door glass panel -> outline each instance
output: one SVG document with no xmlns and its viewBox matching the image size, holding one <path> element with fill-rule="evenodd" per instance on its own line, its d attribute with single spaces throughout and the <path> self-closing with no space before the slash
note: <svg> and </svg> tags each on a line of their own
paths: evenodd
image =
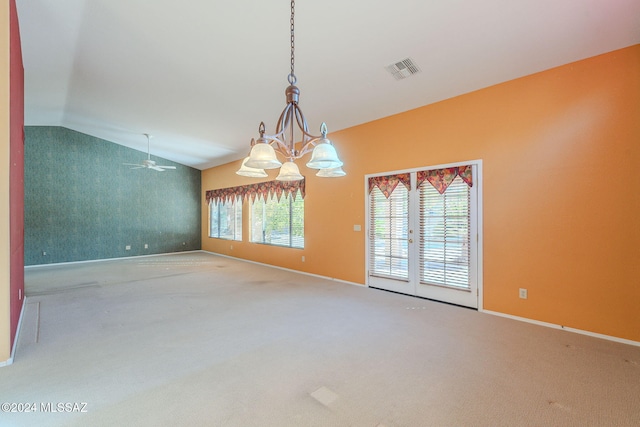
<svg viewBox="0 0 640 427">
<path fill-rule="evenodd" d="M 409 191 L 402 185 L 398 185 L 387 199 L 377 187 L 371 191 L 370 198 L 370 275 L 405 280 L 409 280 L 409 270 L 408 265 L 409 255 L 408 251 L 409 239 Z"/>
<path fill-rule="evenodd" d="M 450 287 L 459 289 L 470 290 L 469 262 L 470 258 L 470 188 L 460 177 L 456 177 L 447 189 L 444 194 L 440 194 L 432 185 L 426 183 L 420 187 L 420 283 Z"/>
</svg>

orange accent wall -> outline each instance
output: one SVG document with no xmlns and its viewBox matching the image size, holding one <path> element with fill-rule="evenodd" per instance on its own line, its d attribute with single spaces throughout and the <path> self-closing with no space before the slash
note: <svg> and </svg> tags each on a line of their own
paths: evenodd
<svg viewBox="0 0 640 427">
<path fill-rule="evenodd" d="M 243 243 L 207 238 L 207 205 L 203 203 L 203 250 L 362 284 L 365 280 L 365 175 L 382 172 L 479 159 L 483 160 L 484 309 L 640 342 L 640 175 L 637 171 L 640 160 L 640 44 L 556 68 L 330 134 L 348 172 L 347 178 L 321 179 L 301 164 L 299 169 L 307 178 L 305 250 L 295 250 L 248 243 L 248 222 Z M 239 161 L 202 171 L 202 198 L 207 190 L 260 181 L 235 176 Z M 518 299 L 518 288 L 528 288 L 528 300 Z M 352 231 L 355 224 L 362 224 L 362 232 Z"/>
</svg>

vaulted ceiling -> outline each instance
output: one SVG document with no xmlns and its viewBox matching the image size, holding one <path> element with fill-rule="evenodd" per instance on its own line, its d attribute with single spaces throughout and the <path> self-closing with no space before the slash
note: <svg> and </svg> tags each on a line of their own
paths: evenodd
<svg viewBox="0 0 640 427">
<path fill-rule="evenodd" d="M 290 62 L 290 1 L 280 0 L 17 0 L 25 73 L 25 124 L 62 126 L 146 152 L 147 142 L 142 133 L 153 134 L 151 153 L 201 170 L 245 157 L 261 120 L 271 132 L 284 105 Z M 315 135 L 323 120 L 333 132 L 567 63 L 640 43 L 640 0 L 412 0 L 378 1 L 365 0 L 298 1 L 295 8 L 295 72 L 301 92 L 300 105 Z M 395 79 L 385 68 L 409 57 L 420 71 L 404 79 Z"/>
</svg>

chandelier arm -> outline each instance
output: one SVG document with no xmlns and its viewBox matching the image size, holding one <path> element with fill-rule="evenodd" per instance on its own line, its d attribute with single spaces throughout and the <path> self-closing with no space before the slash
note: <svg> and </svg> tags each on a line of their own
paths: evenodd
<svg viewBox="0 0 640 427">
<path fill-rule="evenodd" d="M 298 126 L 303 132 L 304 134 L 308 134 L 308 125 L 303 113 L 300 107 L 296 105 L 295 108 L 295 113 L 296 119 Z"/>
<path fill-rule="evenodd" d="M 276 131 L 277 133 L 273 136 L 282 136 L 282 140 L 286 140 L 284 133 L 290 124 L 290 116 L 289 112 L 294 104 L 288 103 L 282 112 L 277 122 L 276 127 Z"/>
<path fill-rule="evenodd" d="M 284 121 L 283 121 L 278 129 L 281 133 L 288 159 L 291 160 L 295 159 L 297 154 L 295 149 L 294 138 L 293 118 L 295 110 L 295 103 L 288 103 L 283 114 Z M 287 136 L 287 131 L 290 133 Z"/>
<path fill-rule="evenodd" d="M 266 137 L 269 144 L 273 147 L 276 152 L 280 154 L 287 159 L 291 158 L 291 155 L 289 151 L 289 148 L 286 142 L 281 136 L 281 134 L 276 134 L 278 135 L 274 135 Z"/>
<path fill-rule="evenodd" d="M 317 141 L 321 139 L 323 137 L 313 137 L 313 138 L 309 140 L 303 145 L 301 150 L 300 151 L 299 157 L 303 157 L 305 155 L 310 152 L 312 152 L 316 145 Z"/>
<path fill-rule="evenodd" d="M 287 112 L 290 108 L 290 104 L 288 104 L 282 112 L 278 120 L 276 127 L 276 133 L 271 135 L 263 135 L 268 141 L 269 144 L 275 143 L 276 147 L 286 146 L 286 136 L 284 133 L 287 127 Z"/>
<path fill-rule="evenodd" d="M 295 112 L 296 108 L 295 104 L 291 104 L 292 106 L 288 113 L 288 117 L 287 122 L 289 130 L 289 150 L 293 157 L 297 157 L 297 152 L 295 146 L 294 128 L 293 123 L 293 117 L 295 116 Z"/>
<path fill-rule="evenodd" d="M 288 159 L 292 157 L 286 139 L 286 130 L 290 124 L 289 113 L 293 104 L 288 103 L 285 107 L 280 116 L 276 125 L 276 133 L 272 135 L 265 135 L 265 137 L 277 153 L 280 153 L 284 157 Z"/>
<path fill-rule="evenodd" d="M 308 126 L 307 122 L 301 109 L 297 106 L 296 107 L 296 118 L 298 126 L 306 139 L 318 139 L 321 137 L 319 136 L 313 135 L 309 133 Z"/>
<path fill-rule="evenodd" d="M 275 151 L 280 154 L 285 158 L 289 160 L 298 159 L 291 154 L 287 145 L 278 139 L 273 139 L 274 144 L 273 146 Z"/>
</svg>

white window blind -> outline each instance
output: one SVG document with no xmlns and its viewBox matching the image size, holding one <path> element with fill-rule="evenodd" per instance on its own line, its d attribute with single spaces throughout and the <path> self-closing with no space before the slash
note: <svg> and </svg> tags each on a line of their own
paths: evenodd
<svg viewBox="0 0 640 427">
<path fill-rule="evenodd" d="M 470 188 L 458 175 L 442 195 L 433 186 L 426 182 L 420 186 L 420 279 L 421 283 L 444 286 L 466 290 L 470 289 L 469 267 L 470 259 Z"/>
<path fill-rule="evenodd" d="M 297 248 L 304 248 L 304 200 L 301 195 L 300 191 L 297 191 L 295 201 L 292 195 L 282 195 L 279 202 L 275 193 L 266 197 L 266 200 L 260 197 L 255 200 L 252 205 L 251 216 L 251 242 L 260 243 Z"/>
<path fill-rule="evenodd" d="M 370 251 L 369 274 L 373 276 L 385 277 L 394 279 L 409 280 L 408 262 L 409 218 L 409 192 L 404 185 L 398 185 L 387 199 L 377 186 L 370 191 Z"/>
<path fill-rule="evenodd" d="M 242 241 L 242 203 L 240 200 L 233 203 L 230 201 L 224 203 L 220 202 L 211 201 L 209 207 L 210 218 L 209 237 Z"/>
</svg>

